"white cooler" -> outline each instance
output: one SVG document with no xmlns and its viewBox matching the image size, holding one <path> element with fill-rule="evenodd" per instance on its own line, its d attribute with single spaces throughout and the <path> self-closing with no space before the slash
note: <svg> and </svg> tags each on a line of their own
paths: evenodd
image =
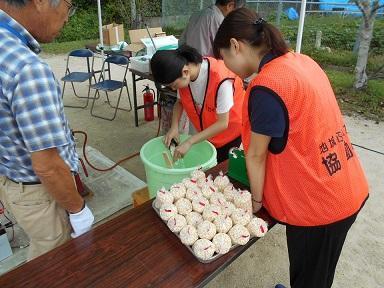
<svg viewBox="0 0 384 288">
<path fill-rule="evenodd" d="M 12 255 L 12 251 L 8 240 L 7 234 L 3 226 L 0 226 L 0 261 L 1 261 L 7 258 Z"/>
</svg>

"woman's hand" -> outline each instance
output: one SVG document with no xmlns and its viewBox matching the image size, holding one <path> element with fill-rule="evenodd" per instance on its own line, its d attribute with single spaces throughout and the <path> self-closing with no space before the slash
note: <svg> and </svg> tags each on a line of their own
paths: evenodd
<svg viewBox="0 0 384 288">
<path fill-rule="evenodd" d="M 192 145 L 190 138 L 175 148 L 174 154 L 173 156 L 173 160 L 176 161 L 184 156 L 190 149 Z"/>
<path fill-rule="evenodd" d="M 178 128 L 171 127 L 171 128 L 164 137 L 164 144 L 168 147 L 170 146 L 172 139 L 175 139 L 179 144 L 179 133 Z"/>
<path fill-rule="evenodd" d="M 262 206 L 262 202 L 259 202 L 253 199 L 252 200 L 252 206 L 253 214 L 255 214 L 261 209 L 263 205 Z"/>
</svg>

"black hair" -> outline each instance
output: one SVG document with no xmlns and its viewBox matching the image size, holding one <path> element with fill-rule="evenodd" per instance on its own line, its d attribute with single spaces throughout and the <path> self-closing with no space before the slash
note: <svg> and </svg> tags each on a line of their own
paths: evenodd
<svg viewBox="0 0 384 288">
<path fill-rule="evenodd" d="M 241 7 L 245 4 L 245 0 L 216 0 L 215 4 L 217 5 L 224 6 L 232 2 L 234 2 L 235 6 L 235 8 Z"/>
<path fill-rule="evenodd" d="M 220 26 L 215 38 L 213 48 L 215 57 L 220 59 L 220 49 L 230 47 L 230 39 L 233 38 L 246 42 L 255 47 L 265 46 L 267 50 L 278 56 L 280 56 L 288 52 L 289 48 L 280 31 L 273 25 L 269 23 L 262 18 L 254 11 L 247 8 L 240 8 L 229 13 Z"/>
<path fill-rule="evenodd" d="M 182 77 L 182 71 L 184 66 L 190 63 L 198 64 L 202 63 L 203 59 L 202 55 L 194 48 L 187 45 L 181 45 L 178 49 L 174 50 L 161 50 L 156 52 L 153 56 L 150 62 L 152 72 L 155 82 L 162 84 L 169 84 L 173 82 L 178 78 Z"/>
</svg>

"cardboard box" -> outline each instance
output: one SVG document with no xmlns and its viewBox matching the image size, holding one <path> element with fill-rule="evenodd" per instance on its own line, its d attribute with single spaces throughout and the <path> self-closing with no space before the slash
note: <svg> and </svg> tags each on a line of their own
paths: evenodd
<svg viewBox="0 0 384 288">
<path fill-rule="evenodd" d="M 129 30 L 128 33 L 130 38 L 130 42 L 131 42 L 128 46 L 128 50 L 133 52 L 136 53 L 141 50 L 145 48 L 145 46 L 141 41 L 141 39 L 149 37 L 148 33 L 146 29 L 138 29 L 134 30 Z M 165 32 L 163 32 L 161 27 L 153 27 L 155 28 L 150 28 L 148 29 L 152 37 L 164 36 Z"/>
<path fill-rule="evenodd" d="M 103 35 L 104 45 L 108 46 L 112 46 L 117 44 L 122 41 L 124 41 L 124 29 L 123 24 L 119 24 L 114 23 L 110 24 L 109 24 L 102 27 Z"/>
</svg>

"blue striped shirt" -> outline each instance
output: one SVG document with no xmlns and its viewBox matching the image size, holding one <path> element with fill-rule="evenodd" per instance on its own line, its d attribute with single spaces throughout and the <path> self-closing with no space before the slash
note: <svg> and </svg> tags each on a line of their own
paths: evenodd
<svg viewBox="0 0 384 288">
<path fill-rule="evenodd" d="M 56 148 L 59 154 L 72 171 L 78 171 L 78 156 L 75 149 L 75 144 L 64 111 L 61 95 L 61 88 L 50 67 L 37 55 L 41 51 L 38 43 L 26 29 L 0 9 L 0 174 L 18 182 L 34 182 L 39 180 L 32 168 L 31 153 L 52 148 Z M 9 25 L 10 29 L 3 28 L 1 24 Z"/>
</svg>

